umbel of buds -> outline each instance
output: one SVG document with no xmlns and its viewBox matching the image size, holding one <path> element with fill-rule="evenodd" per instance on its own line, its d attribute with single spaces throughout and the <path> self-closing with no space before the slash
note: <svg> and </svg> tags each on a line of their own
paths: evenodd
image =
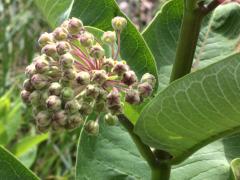
<svg viewBox="0 0 240 180">
<path fill-rule="evenodd" d="M 92 135 L 97 135 L 99 131 L 100 114 L 104 118 L 104 122 L 108 125 L 114 125 L 117 123 L 119 114 L 123 113 L 123 108 L 124 102 L 136 105 L 144 101 L 144 98 L 148 97 L 152 94 L 156 81 L 155 77 L 148 73 L 144 74 L 140 81 L 133 70 L 132 71 L 125 61 L 120 59 L 120 35 L 127 24 L 127 20 L 122 17 L 115 17 L 112 21 L 113 31 L 104 32 L 101 38 L 96 37 L 85 29 L 81 20 L 74 18 L 65 21 L 51 33 L 43 33 L 38 40 L 39 45 L 41 48 L 41 54 L 35 58 L 31 64 L 27 66 L 26 71 L 27 78 L 23 84 L 23 88 L 21 95 L 23 102 L 32 107 L 37 129 L 41 131 L 69 129 L 73 129 L 78 127 L 83 124 L 85 131 Z M 117 41 L 118 47 L 118 51 L 112 50 L 112 55 L 107 58 L 102 44 L 107 44 L 109 48 L 113 48 Z M 94 112 L 97 116 L 96 120 L 88 120 L 84 123 L 88 115 Z"/>
</svg>

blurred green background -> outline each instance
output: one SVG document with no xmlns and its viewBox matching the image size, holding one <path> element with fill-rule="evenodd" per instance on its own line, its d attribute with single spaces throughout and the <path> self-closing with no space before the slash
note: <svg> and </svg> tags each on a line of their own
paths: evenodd
<svg viewBox="0 0 240 180">
<path fill-rule="evenodd" d="M 38 51 L 36 43 L 41 33 L 51 30 L 45 22 L 41 14 L 35 6 L 33 0 L 0 0 L 0 68 L 1 66 L 0 76 L 0 143 L 18 157 L 23 164 L 33 170 L 37 175 L 43 179 L 73 179 L 74 175 L 74 166 L 76 154 L 76 148 L 79 130 L 77 129 L 69 133 L 61 133 L 54 136 L 54 134 L 38 134 L 35 130 L 34 120 L 31 116 L 31 109 L 27 108 L 21 101 L 19 94 L 23 81 L 25 68 L 32 60 Z M 163 3 L 163 1 L 155 0 L 118 0 L 119 6 L 132 20 L 140 31 L 151 21 L 156 11 Z"/>
</svg>

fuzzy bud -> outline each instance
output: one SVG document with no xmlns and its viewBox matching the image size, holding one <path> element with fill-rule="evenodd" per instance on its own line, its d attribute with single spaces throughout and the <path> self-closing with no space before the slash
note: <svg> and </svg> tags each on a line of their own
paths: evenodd
<svg viewBox="0 0 240 180">
<path fill-rule="evenodd" d="M 138 91 L 131 89 L 127 91 L 125 97 L 125 101 L 129 103 L 130 104 L 136 104 L 140 103 L 140 96 Z"/>
<path fill-rule="evenodd" d="M 106 81 L 108 77 L 105 70 L 95 70 L 93 74 L 92 81 L 97 84 L 101 85 Z"/>
<path fill-rule="evenodd" d="M 65 111 L 64 110 L 60 110 L 60 111 L 54 113 L 52 117 L 52 120 L 56 122 L 60 125 L 63 126 L 67 124 L 67 115 Z"/>
<path fill-rule="evenodd" d="M 59 96 L 61 93 L 62 88 L 61 84 L 57 82 L 55 82 L 51 83 L 51 85 L 49 87 L 49 91 L 50 95 L 54 95 Z"/>
<path fill-rule="evenodd" d="M 65 110 L 70 113 L 72 114 L 76 112 L 80 109 L 80 106 L 77 100 L 73 100 L 66 102 L 65 106 Z"/>
<path fill-rule="evenodd" d="M 61 72 L 59 67 L 57 66 L 51 66 L 48 72 L 47 71 L 47 75 L 51 77 L 56 78 L 60 76 L 61 76 Z"/>
<path fill-rule="evenodd" d="M 36 72 L 41 73 L 43 73 L 49 70 L 49 64 L 47 60 L 45 60 L 41 55 L 40 57 L 36 59 L 35 64 L 35 66 Z"/>
<path fill-rule="evenodd" d="M 50 95 L 46 101 L 47 108 L 51 109 L 49 110 L 54 110 L 55 111 L 61 109 L 61 100 L 58 96 L 52 95 L 51 96 Z"/>
<path fill-rule="evenodd" d="M 150 96 L 153 90 L 152 86 L 147 82 L 143 83 L 142 83 L 138 85 L 138 90 L 141 97 L 146 97 Z"/>
<path fill-rule="evenodd" d="M 115 63 L 115 64 L 112 71 L 118 75 L 120 76 L 124 74 L 122 73 L 126 73 L 125 72 L 129 70 L 127 69 L 129 69 L 127 65 L 122 62 L 119 62 Z"/>
<path fill-rule="evenodd" d="M 121 104 L 117 105 L 109 106 L 108 109 L 110 110 L 111 114 L 118 115 L 118 114 L 122 114 L 123 112 L 122 105 Z"/>
<path fill-rule="evenodd" d="M 153 75 L 149 73 L 145 73 L 142 77 L 140 82 L 143 83 L 147 82 L 148 83 L 153 87 L 154 87 L 156 83 L 156 79 Z"/>
<path fill-rule="evenodd" d="M 85 32 L 84 33 L 80 35 L 79 39 L 82 46 L 87 47 L 91 47 L 93 45 L 94 41 L 94 37 L 91 33 Z"/>
<path fill-rule="evenodd" d="M 134 71 L 128 71 L 124 73 L 122 78 L 122 82 L 127 85 L 129 86 L 135 83 L 136 81 L 137 83 L 137 77 Z"/>
<path fill-rule="evenodd" d="M 88 85 L 90 82 L 90 74 L 89 73 L 85 71 L 82 71 L 78 73 L 76 77 L 76 80 L 78 84 L 83 85 Z"/>
<path fill-rule="evenodd" d="M 36 115 L 36 119 L 35 117 L 37 125 L 41 127 L 45 127 L 49 125 L 51 123 L 51 119 L 49 117 L 49 113 L 46 111 L 41 111 Z"/>
<path fill-rule="evenodd" d="M 54 44 L 49 44 L 45 45 L 42 49 L 41 53 L 47 54 L 46 55 L 51 57 L 55 57 L 57 52 L 56 45 Z"/>
<path fill-rule="evenodd" d="M 73 35 L 78 34 L 83 26 L 83 25 L 82 21 L 78 19 L 73 17 L 74 18 L 72 18 L 68 21 L 68 25 L 67 30 L 68 28 L 69 33 Z"/>
<path fill-rule="evenodd" d="M 119 91 L 115 88 L 107 95 L 107 102 L 108 106 L 120 105 L 120 95 Z"/>
<path fill-rule="evenodd" d="M 104 118 L 104 119 L 106 123 L 107 124 L 111 126 L 116 125 L 117 121 L 118 121 L 118 117 L 114 115 L 113 115 L 110 113 L 109 113 L 105 115 Z"/>
<path fill-rule="evenodd" d="M 31 63 L 33 64 L 28 65 L 25 70 L 25 74 L 29 77 L 33 76 L 36 72 L 35 65 L 36 64 Z"/>
<path fill-rule="evenodd" d="M 114 60 L 111 58 L 107 58 L 105 59 L 104 59 L 103 63 L 103 67 L 106 68 L 112 68 L 114 65 Z"/>
<path fill-rule="evenodd" d="M 69 53 L 68 53 L 61 55 L 60 60 L 62 66 L 66 68 L 68 68 L 72 67 L 74 60 L 73 56 Z"/>
<path fill-rule="evenodd" d="M 31 79 L 26 79 L 23 83 L 23 88 L 28 91 L 31 92 L 35 89 L 34 88 L 30 80 Z"/>
<path fill-rule="evenodd" d="M 68 125 L 66 126 L 70 129 L 73 129 L 78 127 L 79 126 L 84 123 L 82 116 L 79 114 L 74 114 L 70 116 L 69 115 L 68 121 Z"/>
<path fill-rule="evenodd" d="M 76 74 L 74 70 L 75 69 L 68 69 L 63 72 L 63 77 L 68 80 L 74 80 L 76 76 Z"/>
<path fill-rule="evenodd" d="M 48 44 L 53 43 L 53 37 L 51 33 L 50 33 L 44 32 L 46 33 L 43 33 L 40 37 L 38 41 L 38 43 L 40 47 L 43 47 Z"/>
<path fill-rule="evenodd" d="M 89 135 L 98 135 L 99 131 L 99 126 L 98 122 L 91 120 L 89 121 L 85 124 L 84 129 Z"/>
<path fill-rule="evenodd" d="M 115 32 L 111 31 L 108 31 L 104 32 L 104 33 L 102 37 L 102 40 L 104 43 L 112 45 L 113 44 L 116 42 L 116 36 Z"/>
<path fill-rule="evenodd" d="M 65 89 L 64 87 L 61 93 L 62 98 L 65 100 L 70 100 L 74 97 L 74 93 L 73 89 L 69 87 L 65 87 Z"/>
<path fill-rule="evenodd" d="M 34 91 L 30 94 L 29 99 L 30 101 L 33 106 L 38 105 L 40 102 L 41 96 L 39 91 Z"/>
<path fill-rule="evenodd" d="M 42 89 L 43 88 L 48 84 L 48 80 L 46 76 L 40 74 L 36 74 L 31 77 L 31 82 L 34 87 L 34 88 L 38 89 Z"/>
<path fill-rule="evenodd" d="M 94 99 L 99 95 L 99 88 L 95 87 L 97 86 L 92 85 L 88 85 L 86 88 L 86 96 L 90 97 Z"/>
<path fill-rule="evenodd" d="M 105 54 L 105 52 L 103 48 L 99 45 L 95 45 L 91 48 L 90 55 L 94 58 L 99 59 L 103 58 L 103 57 Z"/>
<path fill-rule="evenodd" d="M 30 98 L 29 98 L 31 93 L 32 92 L 30 92 L 26 90 L 22 90 L 21 93 L 21 97 L 23 102 L 25 103 L 29 103 Z"/>
<path fill-rule="evenodd" d="M 62 42 L 58 42 L 56 48 L 58 54 L 61 55 L 62 55 L 68 52 L 70 49 L 71 48 L 69 43 L 65 41 L 60 41 Z"/>
<path fill-rule="evenodd" d="M 79 112 L 84 115 L 90 115 L 88 114 L 92 113 L 93 108 L 92 105 L 87 102 L 81 102 Z"/>
<path fill-rule="evenodd" d="M 107 111 L 107 109 L 105 101 L 100 101 L 96 102 L 96 103 L 94 107 L 94 111 L 101 113 Z"/>
<path fill-rule="evenodd" d="M 118 17 L 113 18 L 112 21 L 112 26 L 115 31 L 120 31 L 120 32 L 125 28 L 127 24 L 127 20 L 125 18 L 117 16 Z"/>
<path fill-rule="evenodd" d="M 68 36 L 68 33 L 66 29 L 62 27 L 57 27 L 53 32 L 53 37 L 58 41 L 66 40 Z"/>
</svg>

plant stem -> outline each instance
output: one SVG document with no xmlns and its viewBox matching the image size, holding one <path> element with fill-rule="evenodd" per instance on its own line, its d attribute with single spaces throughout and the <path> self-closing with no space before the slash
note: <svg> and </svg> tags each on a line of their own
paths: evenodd
<svg viewBox="0 0 240 180">
<path fill-rule="evenodd" d="M 192 11 L 185 9 L 183 20 L 181 28 L 177 50 L 175 61 L 172 72 L 170 82 L 171 82 L 189 73 L 191 70 L 193 60 L 196 47 L 202 21 L 203 17 L 202 15 L 198 10 Z"/>
<path fill-rule="evenodd" d="M 154 153 L 150 148 L 149 146 L 145 145 L 137 135 L 133 132 L 134 128 L 134 125 L 123 115 L 119 115 L 118 117 L 120 122 L 128 132 L 136 145 L 139 151 L 142 156 L 147 162 L 151 169 L 152 176 L 152 180 L 169 180 L 171 168 L 169 158 L 168 160 L 168 153 L 161 151 L 161 153 L 163 153 L 167 155 L 167 156 L 164 156 L 164 159 L 161 159 L 162 156 L 159 156 L 158 153 Z"/>
</svg>

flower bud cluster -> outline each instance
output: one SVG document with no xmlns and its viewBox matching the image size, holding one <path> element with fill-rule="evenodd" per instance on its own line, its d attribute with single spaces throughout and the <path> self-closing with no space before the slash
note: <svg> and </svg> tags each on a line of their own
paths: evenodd
<svg viewBox="0 0 240 180">
<path fill-rule="evenodd" d="M 156 82 L 155 77 L 148 73 L 144 74 L 139 81 L 134 71 L 133 72 L 124 60 L 114 60 L 114 49 L 112 49 L 112 57 L 106 57 L 102 43 L 109 45 L 111 49 L 116 42 L 116 34 L 123 30 L 127 23 L 126 19 L 119 17 L 115 17 L 112 22 L 113 27 L 116 32 L 108 31 L 104 33 L 101 39 L 99 39 L 85 29 L 81 20 L 74 18 L 65 21 L 51 33 L 45 33 L 41 35 L 38 41 L 42 54 L 35 58 L 31 64 L 26 67 L 26 74 L 27 78 L 23 84 L 23 89 L 21 93 L 22 100 L 27 104 L 32 106 L 34 116 L 37 128 L 41 131 L 65 129 L 73 129 L 83 124 L 85 118 L 93 112 L 98 115 L 103 114 L 106 124 L 113 125 L 118 121 L 117 115 L 123 113 L 123 104 L 122 100 L 130 104 L 138 104 L 151 95 Z M 99 130 L 98 117 L 97 120 L 91 120 L 86 123 L 84 127 L 88 134 L 97 135 Z"/>
</svg>

